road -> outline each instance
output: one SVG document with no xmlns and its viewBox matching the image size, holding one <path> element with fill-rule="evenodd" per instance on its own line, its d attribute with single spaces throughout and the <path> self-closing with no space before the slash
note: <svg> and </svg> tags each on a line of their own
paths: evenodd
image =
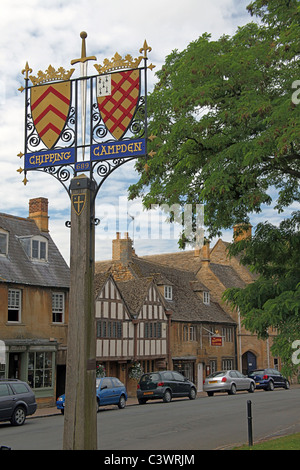
<svg viewBox="0 0 300 470">
<path fill-rule="evenodd" d="M 175 400 L 168 404 L 161 402 L 149 402 L 145 405 L 129 406 L 123 410 L 115 409 L 103 410 L 98 413 L 98 448 L 102 450 L 180 450 L 224 449 L 247 442 L 247 401 L 251 399 L 253 415 L 253 429 L 254 441 L 266 438 L 300 431 L 300 388 L 286 390 L 279 389 L 272 392 L 257 391 L 253 394 L 239 393 L 235 396 L 219 395 L 212 397 L 201 397 L 193 401 L 187 399 Z M 0 444 L 9 446 L 15 450 L 62 450 L 63 421 L 63 415 L 54 416 L 27 420 L 24 426 L 14 427 L 7 423 L 0 423 Z"/>
</svg>

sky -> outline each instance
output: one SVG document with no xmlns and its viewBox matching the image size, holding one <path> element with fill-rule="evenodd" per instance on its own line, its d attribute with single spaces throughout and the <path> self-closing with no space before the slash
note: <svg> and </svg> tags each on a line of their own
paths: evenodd
<svg viewBox="0 0 300 470">
<path fill-rule="evenodd" d="M 37 171 L 28 172 L 26 187 L 22 182 L 24 176 L 16 171 L 23 163 L 17 155 L 24 150 L 24 94 L 17 90 L 24 84 L 23 70 L 27 61 L 35 76 L 39 70 L 45 71 L 49 65 L 69 69 L 71 60 L 80 57 L 81 51 L 80 31 L 86 31 L 88 35 L 86 42 L 87 56 L 97 56 L 97 63 L 102 63 L 105 58 L 112 58 L 117 51 L 123 57 L 127 54 L 137 57 L 145 39 L 152 50 L 148 54 L 149 60 L 157 67 L 148 73 L 148 91 L 152 90 L 156 80 L 155 72 L 161 68 L 167 55 L 176 49 L 181 50 L 205 32 L 211 33 L 213 39 L 217 39 L 224 34 L 233 35 L 237 28 L 253 20 L 245 9 L 250 0 L 150 0 L 112 0 L 108 2 L 97 0 L 26 0 L 1 0 L 0 38 L 0 157 L 1 178 L 0 193 L 0 212 L 24 217 L 28 217 L 28 202 L 30 198 L 45 197 L 49 202 L 49 224 L 51 236 L 65 258 L 69 263 L 70 243 L 70 230 L 64 223 L 70 219 L 70 198 L 60 182 L 51 176 Z M 133 240 L 137 256 L 178 251 L 177 242 L 179 228 L 172 229 L 168 224 L 160 225 L 159 221 L 164 221 L 164 216 L 158 211 L 144 212 L 140 200 L 127 202 L 127 192 L 129 185 L 139 180 L 134 167 L 134 162 L 129 162 L 113 172 L 100 189 L 96 201 L 96 216 L 101 222 L 96 228 L 96 260 L 111 259 L 111 243 L 116 231 L 127 232 Z M 261 217 L 278 221 L 278 216 L 267 207 Z M 147 228 L 151 223 L 159 230 L 149 238 Z M 223 239 L 230 241 L 233 237 L 231 232 L 224 232 Z M 95 75 L 95 69 L 89 64 L 88 75 Z"/>
</svg>

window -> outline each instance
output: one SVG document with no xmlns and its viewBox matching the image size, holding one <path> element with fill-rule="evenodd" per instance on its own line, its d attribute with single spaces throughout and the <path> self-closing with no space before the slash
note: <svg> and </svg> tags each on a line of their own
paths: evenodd
<svg viewBox="0 0 300 470">
<path fill-rule="evenodd" d="M 52 371 L 53 365 L 52 356 L 53 352 L 29 352 L 28 377 L 28 381 L 29 385 L 33 388 L 47 388 L 52 387 Z"/>
<path fill-rule="evenodd" d="M 174 371 L 173 370 L 173 375 L 175 380 L 178 381 L 184 382 L 185 381 L 184 377 L 180 374 Z"/>
<path fill-rule="evenodd" d="M 12 395 L 12 392 L 10 388 L 7 384 L 0 384 L 0 397 L 11 395 Z"/>
<path fill-rule="evenodd" d="M 171 300 L 173 299 L 172 292 L 172 286 L 164 286 L 164 295 L 166 300 Z"/>
<path fill-rule="evenodd" d="M 64 312 L 65 306 L 64 297 L 64 293 L 52 293 L 52 322 L 55 323 L 64 323 Z"/>
<path fill-rule="evenodd" d="M 209 363 L 210 374 L 216 372 L 217 370 L 217 360 L 213 359 L 214 360 L 210 360 Z"/>
<path fill-rule="evenodd" d="M 0 255 L 2 255 L 7 256 L 8 252 L 8 234 L 0 230 Z"/>
<path fill-rule="evenodd" d="M 229 370 L 233 369 L 233 360 L 231 359 L 223 359 L 222 362 L 222 370 Z"/>
<path fill-rule="evenodd" d="M 206 305 L 210 305 L 210 293 L 206 291 L 204 291 L 203 294 L 203 303 Z"/>
<path fill-rule="evenodd" d="M 196 330 L 195 326 L 191 326 L 185 325 L 183 328 L 183 340 L 186 341 L 196 341 Z"/>
<path fill-rule="evenodd" d="M 48 240 L 41 236 L 30 237 L 25 237 L 19 238 L 25 252 L 29 258 L 35 261 L 47 261 L 48 255 Z"/>
<path fill-rule="evenodd" d="M 21 290 L 13 289 L 9 289 L 8 292 L 8 322 L 20 322 L 21 320 Z"/>
<path fill-rule="evenodd" d="M 225 342 L 231 342 L 233 341 L 232 328 L 228 327 L 224 327 L 223 329 L 222 327 L 222 335 L 224 339 Z"/>
<path fill-rule="evenodd" d="M 96 333 L 98 338 L 122 338 L 122 322 L 118 321 L 102 320 L 98 320 L 96 324 Z"/>
<path fill-rule="evenodd" d="M 113 388 L 113 383 L 112 385 L 111 379 L 107 378 L 103 378 L 101 385 L 101 389 L 108 388 Z"/>
<path fill-rule="evenodd" d="M 144 325 L 144 337 L 147 338 L 161 338 L 162 334 L 162 326 L 161 322 L 145 322 Z"/>
</svg>

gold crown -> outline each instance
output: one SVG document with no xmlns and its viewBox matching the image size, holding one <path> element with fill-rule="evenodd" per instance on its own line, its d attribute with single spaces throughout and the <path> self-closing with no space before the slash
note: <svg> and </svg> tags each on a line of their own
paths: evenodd
<svg viewBox="0 0 300 470">
<path fill-rule="evenodd" d="M 61 80 L 69 80 L 73 73 L 75 69 L 74 68 L 67 71 L 62 67 L 58 68 L 58 70 L 54 70 L 56 69 L 50 65 L 49 66 L 45 73 L 41 71 L 38 72 L 37 77 L 33 76 L 29 76 L 30 79 L 33 84 L 34 85 L 38 85 L 42 83 Z"/>
<path fill-rule="evenodd" d="M 138 67 L 143 58 L 144 57 L 140 56 L 134 60 L 131 55 L 127 54 L 124 59 L 123 59 L 121 55 L 116 52 L 114 56 L 111 60 L 107 59 L 104 59 L 103 64 L 103 65 L 98 64 L 94 64 L 94 66 L 100 75 L 101 74 L 110 71 L 120 69 L 133 69 Z"/>
</svg>

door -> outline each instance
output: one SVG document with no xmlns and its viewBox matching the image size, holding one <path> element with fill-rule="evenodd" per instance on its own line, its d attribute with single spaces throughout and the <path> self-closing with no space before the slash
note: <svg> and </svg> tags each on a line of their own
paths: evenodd
<svg viewBox="0 0 300 470">
<path fill-rule="evenodd" d="M 181 374 L 175 371 L 172 372 L 175 382 L 176 380 L 176 385 L 175 387 L 177 396 L 187 396 L 189 392 L 190 386 L 189 384 Z"/>
<path fill-rule="evenodd" d="M 249 389 L 249 379 L 242 374 L 238 371 L 235 371 L 237 378 L 238 389 L 240 390 L 244 390 Z"/>
</svg>

